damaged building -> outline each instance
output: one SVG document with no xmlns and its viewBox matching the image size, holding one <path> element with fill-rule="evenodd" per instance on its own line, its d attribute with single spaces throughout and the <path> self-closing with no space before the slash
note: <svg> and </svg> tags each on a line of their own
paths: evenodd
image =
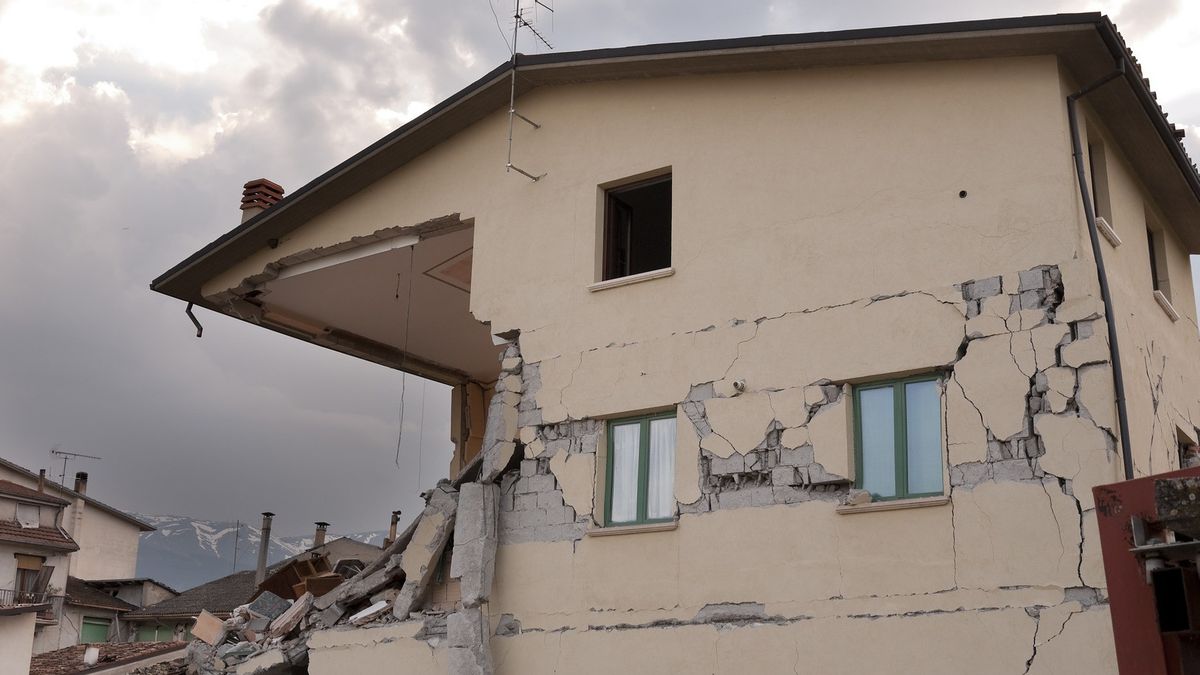
<svg viewBox="0 0 1200 675">
<path fill-rule="evenodd" d="M 1100 14 L 1076 14 L 518 56 L 287 197 L 270 180 L 247 183 L 241 224 L 153 281 L 153 289 L 185 301 L 200 331 L 199 307 L 453 387 L 448 480 L 427 491 L 425 511 L 374 562 L 330 592 L 303 595 L 275 641 L 244 649 L 239 674 L 291 663 L 312 672 L 487 673 L 714 672 L 1115 673 L 1118 661 L 1092 487 L 1175 469 L 1196 452 L 1200 355 L 1189 254 L 1200 253 L 1200 178 L 1117 30 Z"/>
</svg>

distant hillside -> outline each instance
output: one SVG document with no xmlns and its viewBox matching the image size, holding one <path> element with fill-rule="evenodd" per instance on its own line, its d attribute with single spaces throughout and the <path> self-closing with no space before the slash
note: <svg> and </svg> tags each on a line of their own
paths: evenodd
<svg viewBox="0 0 1200 675">
<path fill-rule="evenodd" d="M 154 578 L 181 591 L 234 572 L 235 542 L 236 537 L 236 570 L 255 569 L 260 539 L 260 529 L 243 523 L 239 527 L 233 522 L 199 520 L 184 516 L 134 514 L 139 518 L 155 526 L 158 530 L 141 535 L 136 576 Z M 304 537 L 271 537 L 268 555 L 269 564 L 305 551 L 312 543 L 312 535 Z M 378 531 L 329 536 L 348 536 L 361 542 L 381 545 L 387 532 Z"/>
</svg>

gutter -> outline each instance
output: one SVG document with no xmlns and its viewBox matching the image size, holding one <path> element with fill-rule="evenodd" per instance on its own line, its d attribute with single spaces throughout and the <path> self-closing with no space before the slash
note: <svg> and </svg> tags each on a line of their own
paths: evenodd
<svg viewBox="0 0 1200 675">
<path fill-rule="evenodd" d="M 1124 381 L 1116 325 L 1116 319 L 1099 237 L 1094 209 L 1086 178 L 1076 105 L 1078 100 L 1108 83 L 1127 74 L 1127 58 L 1119 58 L 1115 70 L 1069 95 L 1066 100 L 1074 163 L 1080 195 L 1084 208 L 1093 255 L 1096 263 L 1097 275 L 1104 308 L 1113 372 L 1114 387 L 1118 416 L 1118 422 L 1125 479 L 1132 480 L 1134 473 Z"/>
</svg>

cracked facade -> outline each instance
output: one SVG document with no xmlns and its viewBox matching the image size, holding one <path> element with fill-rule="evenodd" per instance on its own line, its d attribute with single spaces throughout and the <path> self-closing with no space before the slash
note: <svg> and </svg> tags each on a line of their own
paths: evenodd
<svg viewBox="0 0 1200 675">
<path fill-rule="evenodd" d="M 324 626 L 309 639 L 310 673 L 379 668 L 408 673 L 775 672 L 1116 673 L 1092 487 L 1121 479 L 1122 465 L 1106 317 L 1074 174 L 1062 99 L 1078 87 L 1075 56 L 1057 56 L 1020 31 L 1004 39 L 1024 56 L 980 55 L 970 36 L 955 44 L 972 60 L 899 59 L 894 63 L 572 81 L 522 92 L 520 108 L 544 127 L 516 134 L 522 163 L 548 171 L 538 183 L 520 183 L 481 160 L 499 150 L 507 117 L 498 107 L 281 236 L 207 272 L 198 288 L 214 309 L 244 313 L 293 335 L 453 384 L 459 413 L 452 422 L 454 495 L 453 534 L 432 527 L 413 563 L 413 542 L 392 562 L 352 583 L 364 601 L 403 568 L 405 580 L 391 615 L 354 629 L 344 624 L 353 602 L 326 604 Z M 1134 466 L 1138 476 L 1179 466 L 1179 444 L 1198 440 L 1200 361 L 1188 256 L 1197 246 L 1179 207 L 1144 177 L 1147 157 L 1099 104 L 1084 119 L 1091 162 L 1105 161 L 1107 217 L 1124 243 L 1105 247 L 1124 362 Z M 914 499 L 880 500 L 857 488 L 855 396 L 863 384 L 916 375 L 929 376 L 938 401 L 941 491 Z M 601 186 L 665 167 L 672 172 L 671 272 L 633 283 L 598 286 L 603 232 Z M 669 518 L 640 527 L 606 524 L 611 420 L 650 414 L 675 421 Z M 1163 242 L 1176 322 L 1153 295 L 1145 237 L 1150 227 Z M 345 254 L 356 237 L 415 242 L 314 268 L 314 250 Z M 433 279 L 464 251 L 470 253 L 467 289 Z M 884 107 L 902 131 L 876 123 Z"/>
</svg>

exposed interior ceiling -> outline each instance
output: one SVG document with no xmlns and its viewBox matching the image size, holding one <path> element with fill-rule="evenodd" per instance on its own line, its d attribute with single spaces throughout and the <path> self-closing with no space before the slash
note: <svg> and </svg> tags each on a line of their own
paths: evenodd
<svg viewBox="0 0 1200 675">
<path fill-rule="evenodd" d="M 473 228 L 468 228 L 424 239 L 413 245 L 405 246 L 274 279 L 265 284 L 258 298 L 263 304 L 267 321 L 312 334 L 332 331 L 388 346 L 397 351 L 392 366 L 429 377 L 428 365 L 446 371 L 439 380 L 447 381 L 456 373 L 477 381 L 490 382 L 497 377 L 499 348 L 493 344 L 488 326 L 476 320 L 469 310 Z"/>
</svg>

